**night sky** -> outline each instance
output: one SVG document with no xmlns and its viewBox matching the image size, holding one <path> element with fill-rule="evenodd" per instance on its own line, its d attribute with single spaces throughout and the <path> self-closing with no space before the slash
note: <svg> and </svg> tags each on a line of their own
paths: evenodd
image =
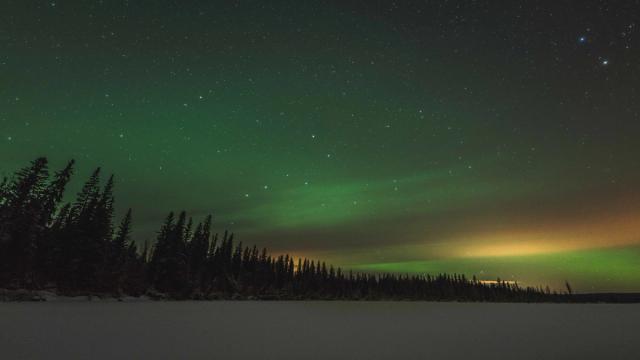
<svg viewBox="0 0 640 360">
<path fill-rule="evenodd" d="M 3 0 L 0 11 L 0 172 L 6 176 L 38 156 L 48 156 L 54 169 L 74 157 L 78 162 L 77 174 L 68 194 L 71 198 L 96 165 L 116 175 L 118 217 L 132 206 L 138 242 L 152 239 L 167 212 L 184 209 L 198 220 L 212 212 L 218 230 L 231 229 L 242 242 L 318 259 L 355 270 L 429 273 L 454 272 L 559 288 L 568 279 L 578 291 L 640 291 L 640 1 L 572 1 L 186 1 L 143 0 L 65 1 Z"/>
</svg>

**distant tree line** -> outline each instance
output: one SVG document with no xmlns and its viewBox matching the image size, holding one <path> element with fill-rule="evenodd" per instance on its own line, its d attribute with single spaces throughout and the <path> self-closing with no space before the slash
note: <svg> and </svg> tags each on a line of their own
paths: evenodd
<svg viewBox="0 0 640 360">
<path fill-rule="evenodd" d="M 50 177 L 47 158 L 39 158 L 0 183 L 0 288 L 53 289 L 62 294 L 93 294 L 138 296 L 143 295 L 181 299 L 255 299 L 433 300 L 502 301 L 560 301 L 563 296 L 538 288 L 524 287 L 501 281 L 489 284 L 460 275 L 406 275 L 345 272 L 323 262 L 283 255 L 275 256 L 262 249 L 235 242 L 233 234 L 226 232 L 220 237 L 212 232 L 212 216 L 197 224 L 183 212 L 168 215 L 161 226 L 155 244 L 138 249 L 131 237 L 132 211 L 128 210 L 118 226 L 114 226 L 114 177 L 110 176 L 104 186 L 100 185 L 100 167 L 93 172 L 73 202 L 62 204 L 64 191 L 73 173 L 74 160 Z"/>
</svg>

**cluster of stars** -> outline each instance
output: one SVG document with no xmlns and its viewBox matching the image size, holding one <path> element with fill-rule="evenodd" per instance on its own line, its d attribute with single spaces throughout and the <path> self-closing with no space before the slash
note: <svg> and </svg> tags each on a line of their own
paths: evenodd
<svg viewBox="0 0 640 360">
<path fill-rule="evenodd" d="M 599 57 L 599 61 L 600 65 L 604 66 L 608 66 L 610 63 L 609 59 L 601 57 Z M 586 35 L 585 37 L 584 35 L 578 38 L 578 42 L 581 44 L 586 44 L 590 41 L 589 40 Z"/>
</svg>

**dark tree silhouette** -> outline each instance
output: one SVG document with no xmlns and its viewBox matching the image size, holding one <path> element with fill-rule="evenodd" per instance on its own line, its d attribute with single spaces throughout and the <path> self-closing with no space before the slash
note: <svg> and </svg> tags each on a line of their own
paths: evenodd
<svg viewBox="0 0 640 360">
<path fill-rule="evenodd" d="M 107 288 L 111 291 L 117 293 L 122 293 L 127 275 L 128 266 L 137 259 L 136 249 L 135 244 L 130 240 L 132 220 L 132 210 L 129 209 L 122 221 L 114 238 L 111 242 L 107 256 L 108 257 L 106 266 L 108 271 Z"/>
<path fill-rule="evenodd" d="M 568 281 L 565 281 L 565 287 L 567 291 L 567 294 L 572 295 L 573 293 L 573 291 L 571 286 Z"/>
<path fill-rule="evenodd" d="M 46 183 L 48 179 L 48 162 L 46 158 L 38 158 L 32 162 L 30 166 L 20 170 L 16 174 L 14 180 L 9 184 L 3 185 L 3 198 L 0 202 L 0 261 L 1 268 L 0 279 L 5 282 L 12 283 L 19 286 L 33 286 L 37 243 L 37 235 L 43 231 L 44 217 L 43 209 L 45 204 L 46 188 Z"/>
</svg>

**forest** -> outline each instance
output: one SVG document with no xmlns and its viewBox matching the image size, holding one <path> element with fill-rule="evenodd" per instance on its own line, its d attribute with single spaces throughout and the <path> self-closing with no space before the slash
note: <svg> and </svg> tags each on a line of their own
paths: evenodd
<svg viewBox="0 0 640 360">
<path fill-rule="evenodd" d="M 161 225 L 154 243 L 141 245 L 132 238 L 133 214 L 131 208 L 116 225 L 114 217 L 114 175 L 101 186 L 101 168 L 96 168 L 73 201 L 64 203 L 64 191 L 73 174 L 75 162 L 71 161 L 63 168 L 50 175 L 47 158 L 41 157 L 9 177 L 5 177 L 0 184 L 0 289 L 47 290 L 66 295 L 91 295 L 108 297 L 143 296 L 158 299 L 202 299 L 325 300 L 420 300 L 443 301 L 540 302 L 570 302 L 571 294 L 552 292 L 548 289 L 525 287 L 499 280 L 489 284 L 457 274 L 414 275 L 385 273 L 366 273 L 346 271 L 317 260 L 270 254 L 267 250 L 234 241 L 234 235 L 225 231 L 221 236 L 212 232 L 212 215 L 197 223 L 183 211 L 178 213 L 170 212 Z"/>
</svg>

